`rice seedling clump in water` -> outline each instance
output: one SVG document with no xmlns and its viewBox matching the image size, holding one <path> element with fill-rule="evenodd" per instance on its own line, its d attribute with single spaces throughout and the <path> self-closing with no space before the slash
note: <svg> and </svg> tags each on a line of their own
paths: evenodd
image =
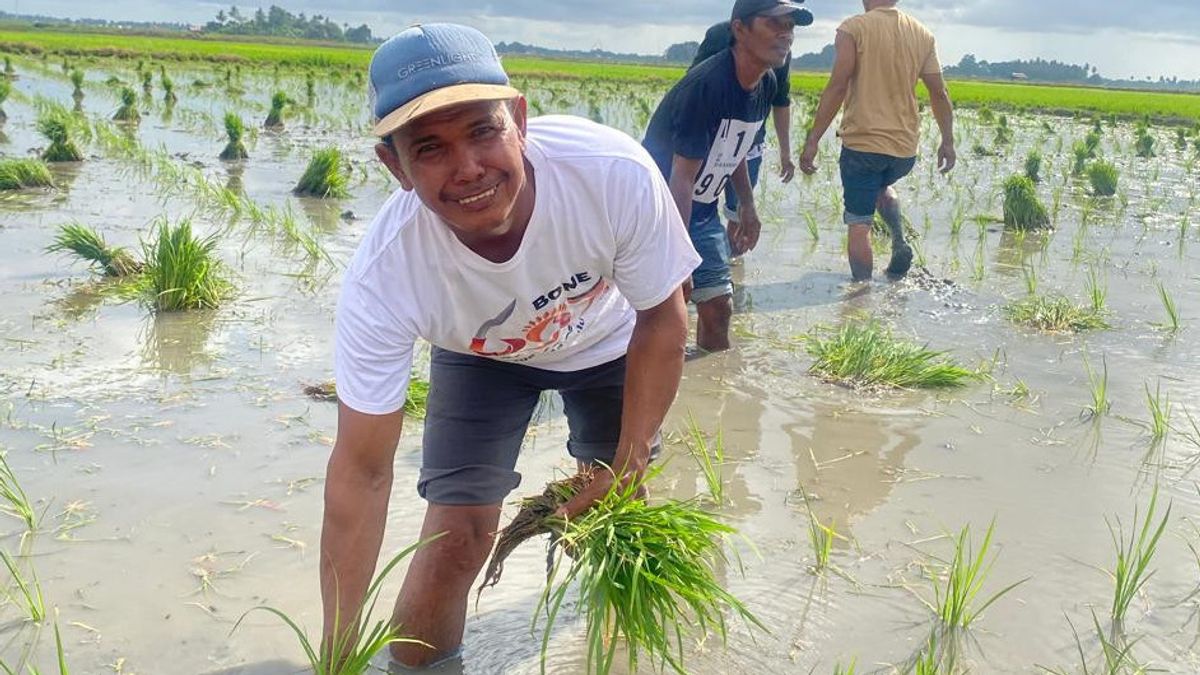
<svg viewBox="0 0 1200 675">
<path fill-rule="evenodd" d="M 128 87 L 123 87 L 120 93 L 121 105 L 113 117 L 114 121 L 131 122 L 136 122 L 140 121 L 140 114 L 137 108 L 137 100 L 136 95 L 133 90 Z"/>
<path fill-rule="evenodd" d="M 224 118 L 224 125 L 227 132 L 228 142 L 219 157 L 223 160 L 236 160 L 245 159 L 249 156 L 242 139 L 245 131 L 243 120 L 235 113 L 226 111 Z"/>
<path fill-rule="evenodd" d="M 0 78 L 0 123 L 7 121 L 7 115 L 3 109 L 3 105 L 11 94 L 11 84 L 8 79 Z"/>
<path fill-rule="evenodd" d="M 276 92 L 272 97 L 270 110 L 264 123 L 264 127 L 275 130 L 279 130 L 283 128 L 283 110 L 288 101 L 286 94 L 282 92 Z"/>
<path fill-rule="evenodd" d="M 173 226 L 163 219 L 157 222 L 151 242 L 145 246 L 145 275 L 153 306 L 159 311 L 171 311 L 189 309 L 216 308 L 232 291 L 232 285 L 225 276 L 224 266 L 215 257 L 216 237 L 201 238 L 194 235 L 190 221 L 184 220 Z"/>
<path fill-rule="evenodd" d="M 177 96 L 175 93 L 175 86 L 173 81 L 164 71 L 161 75 L 161 83 L 164 90 L 164 104 L 169 107 L 174 105 L 178 100 Z"/>
<path fill-rule="evenodd" d="M 1103 160 L 1097 160 L 1088 166 L 1087 173 L 1094 194 L 1100 196 L 1111 196 L 1116 194 L 1119 177 L 1119 173 L 1116 167 L 1112 164 Z"/>
<path fill-rule="evenodd" d="M 85 77 L 83 72 L 78 69 L 73 69 L 70 74 L 70 79 L 74 88 L 72 96 L 77 100 L 84 98 L 84 94 L 82 87 Z"/>
<path fill-rule="evenodd" d="M 730 611 L 752 625 L 766 630 L 753 614 L 719 583 L 715 570 L 729 562 L 723 546 L 736 531 L 699 507 L 695 500 L 651 504 L 637 498 L 638 484 L 617 485 L 589 511 L 567 523 L 552 517 L 558 506 L 589 479 L 581 475 L 566 483 L 552 484 L 543 495 L 526 504 L 513 523 L 501 533 L 485 585 L 498 579 L 497 559 L 511 552 L 511 548 L 501 549 L 515 528 L 525 532 L 555 528 L 560 536 L 561 550 L 539 607 L 535 611 L 535 623 L 546 611 L 546 626 L 543 631 L 543 665 L 551 631 L 569 590 L 578 585 L 588 640 L 588 673 L 608 673 L 612 669 L 618 645 L 624 640 L 630 672 L 634 672 L 642 655 L 679 673 L 685 673 L 683 647 L 686 637 L 716 633 L 724 640 L 726 634 L 725 611 Z"/>
<path fill-rule="evenodd" d="M 37 121 L 38 130 L 50 143 L 41 156 L 46 162 L 74 162 L 83 160 L 83 154 L 70 136 L 70 128 L 65 114 L 56 110 L 52 110 L 40 116 Z"/>
<path fill-rule="evenodd" d="M 40 159 L 0 159 L 0 190 L 12 190 L 35 187 L 48 187 L 53 184 L 52 177 L 46 164 Z"/>
<path fill-rule="evenodd" d="M 1040 173 L 1043 159 L 1041 154 L 1037 149 L 1033 149 L 1029 153 L 1026 158 L 1024 166 L 1024 172 L 1025 176 L 1035 183 L 1041 182 Z"/>
<path fill-rule="evenodd" d="M 1077 305 L 1063 295 L 1044 295 L 1032 294 L 1024 298 L 1009 303 L 1002 308 L 1006 316 L 1015 323 L 1041 331 L 1061 333 L 1110 328 L 1102 308 Z"/>
<path fill-rule="evenodd" d="M 889 329 L 874 321 L 851 321 L 832 333 L 818 329 L 806 337 L 808 353 L 817 359 L 809 370 L 834 382 L 853 387 L 932 388 L 958 387 L 978 377 L 978 373 L 958 365 L 946 357 L 944 352 L 933 351 L 924 346 L 894 337 Z"/>
<path fill-rule="evenodd" d="M 120 277 L 139 273 L 143 267 L 125 248 L 108 246 L 103 237 L 91 227 L 78 223 L 69 223 L 61 226 L 52 244 L 46 248 L 48 252 L 69 252 L 102 271 L 105 276 Z"/>
<path fill-rule="evenodd" d="M 1049 226 L 1049 216 L 1046 208 L 1038 198 L 1034 181 L 1026 175 L 1014 175 L 1005 181 L 1003 188 L 1004 192 L 1003 208 L 1005 225 L 1023 230 L 1043 228 Z"/>
<path fill-rule="evenodd" d="M 323 198 L 344 198 L 349 196 L 348 186 L 348 179 L 344 171 L 344 163 L 341 152 L 335 148 L 327 148 L 316 152 L 311 159 L 304 173 L 294 191 L 296 195 Z"/>
</svg>

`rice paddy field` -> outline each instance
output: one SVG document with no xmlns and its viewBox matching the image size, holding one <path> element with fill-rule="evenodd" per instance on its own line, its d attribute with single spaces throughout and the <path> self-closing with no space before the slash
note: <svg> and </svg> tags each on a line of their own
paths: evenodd
<svg viewBox="0 0 1200 675">
<path fill-rule="evenodd" d="M 716 632 L 680 645 L 691 673 L 1115 673 L 1200 671 L 1200 404 L 1200 342 L 1200 230 L 1195 222 L 1200 152 L 1195 97 L 952 82 L 950 93 L 978 106 L 958 113 L 959 168 L 944 178 L 932 165 L 937 132 L 927 119 L 919 168 L 899 186 L 917 261 L 902 282 L 849 284 L 835 138 L 826 138 L 816 175 L 783 186 L 772 172 L 778 153 L 770 146 L 758 195 L 763 241 L 735 267 L 735 348 L 688 362 L 651 498 L 702 499 L 708 511 L 740 533 L 716 575 L 764 628 L 730 614 L 725 645 Z M 0 86 L 0 304 L 0 662 L 5 672 L 266 675 L 306 672 L 302 648 L 286 624 L 255 606 L 278 607 L 315 637 L 321 628 L 317 572 L 323 474 L 337 424 L 331 395 L 332 319 L 342 269 L 394 183 L 373 158 L 361 72 L 366 51 L 290 60 L 297 47 L 241 44 L 246 53 L 187 40 L 155 45 L 122 38 L 123 58 L 105 56 L 112 38 L 5 33 L 10 70 Z M 464 654 L 436 673 L 541 673 L 546 579 L 545 549 L 528 543 L 507 560 L 503 582 L 482 592 L 469 614 Z M 596 77 L 599 67 L 513 60 L 510 64 L 535 113 L 589 116 L 638 137 L 673 77 Z M 384 559 L 417 541 L 423 505 L 415 491 L 422 428 L 416 403 L 397 456 Z M 523 496 L 570 472 L 560 403 L 545 397 L 520 459 Z M 546 673 L 584 673 L 590 644 L 577 591 L 565 590 L 544 653 Z M 792 127 L 805 127 L 812 101 L 798 95 Z M 389 605 L 400 583 L 397 573 L 384 582 L 381 605 Z M 200 48 L 238 59 L 180 58 Z M 879 236 L 876 267 L 887 265 L 888 238 Z M 619 654 L 611 672 L 628 672 Z"/>
</svg>

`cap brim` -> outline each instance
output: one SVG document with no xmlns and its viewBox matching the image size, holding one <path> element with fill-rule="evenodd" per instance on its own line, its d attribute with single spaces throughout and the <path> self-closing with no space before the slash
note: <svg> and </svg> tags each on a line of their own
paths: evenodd
<svg viewBox="0 0 1200 675">
<path fill-rule="evenodd" d="M 785 2 L 768 9 L 755 13 L 759 16 L 783 16 L 791 14 L 799 14 L 804 9 L 800 4 L 791 2 Z"/>
<path fill-rule="evenodd" d="M 413 100 L 393 111 L 375 124 L 373 132 L 376 137 L 387 136 L 418 117 L 458 104 L 478 101 L 495 100 L 505 100 L 520 97 L 520 92 L 514 88 L 506 85 L 478 84 L 472 83 L 447 86 L 429 92 Z"/>
</svg>

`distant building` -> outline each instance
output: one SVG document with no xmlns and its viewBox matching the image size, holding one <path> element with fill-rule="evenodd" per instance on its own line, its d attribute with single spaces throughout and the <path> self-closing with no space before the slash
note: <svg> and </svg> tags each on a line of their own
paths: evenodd
<svg viewBox="0 0 1200 675">
<path fill-rule="evenodd" d="M 1016 81 L 1027 81 L 1029 78 L 1026 73 L 1018 72 L 1013 72 L 1011 75 L 1011 80 Z"/>
</svg>

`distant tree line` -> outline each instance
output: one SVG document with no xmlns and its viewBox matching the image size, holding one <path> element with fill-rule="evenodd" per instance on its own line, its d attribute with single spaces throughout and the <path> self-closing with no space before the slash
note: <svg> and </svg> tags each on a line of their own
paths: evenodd
<svg viewBox="0 0 1200 675">
<path fill-rule="evenodd" d="M 340 25 L 319 14 L 308 17 L 302 12 L 296 16 L 281 7 L 272 5 L 265 11 L 260 7 L 250 16 L 244 16 L 236 4 L 227 11 L 220 10 L 213 21 L 209 21 L 203 28 L 204 33 L 239 35 L 256 35 L 307 39 L 338 42 L 367 43 L 376 42 L 371 30 L 365 23 L 353 29 L 347 24 Z"/>
</svg>

